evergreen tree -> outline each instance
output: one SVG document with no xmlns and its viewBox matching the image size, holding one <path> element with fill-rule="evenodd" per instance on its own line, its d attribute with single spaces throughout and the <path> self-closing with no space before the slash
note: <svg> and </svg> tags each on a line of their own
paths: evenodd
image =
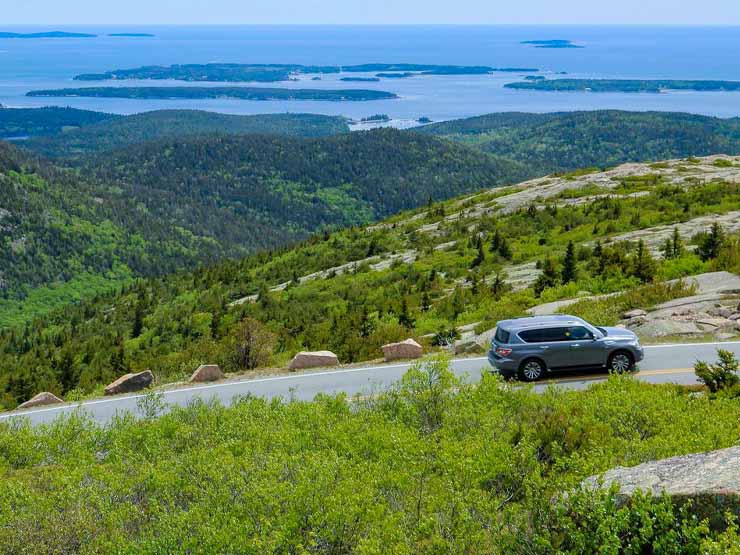
<svg viewBox="0 0 740 555">
<path fill-rule="evenodd" d="M 542 272 L 535 282 L 534 285 L 534 291 L 536 296 L 539 297 L 545 289 L 553 287 L 557 285 L 559 276 L 555 263 L 552 258 L 546 256 L 541 266 Z"/>
<path fill-rule="evenodd" d="M 431 308 L 431 300 L 429 295 L 427 291 L 425 290 L 421 298 L 421 310 L 424 312 L 428 312 Z"/>
<path fill-rule="evenodd" d="M 638 244 L 637 252 L 632 261 L 631 275 L 635 276 L 643 282 L 649 282 L 654 279 L 656 271 L 656 265 L 652 256 L 642 240 L 640 240 Z"/>
<path fill-rule="evenodd" d="M 677 227 L 674 227 L 673 231 L 672 244 L 672 258 L 678 258 L 682 256 L 684 251 L 683 242 L 680 235 Z"/>
<path fill-rule="evenodd" d="M 398 318 L 399 324 L 408 329 L 412 329 L 415 325 L 415 321 L 409 313 L 408 306 L 405 296 L 401 303 L 401 309 Z"/>
<path fill-rule="evenodd" d="M 481 265 L 485 260 L 485 254 L 482 241 L 479 236 L 477 239 L 477 255 L 471 263 L 470 268 L 475 268 Z"/>
<path fill-rule="evenodd" d="M 697 251 L 702 260 L 705 261 L 717 258 L 724 242 L 724 232 L 719 223 L 715 222 L 712 226 L 709 233 L 701 239 Z"/>
<path fill-rule="evenodd" d="M 490 245 L 489 250 L 493 253 L 498 252 L 500 245 L 502 237 L 498 229 L 496 229 L 493 235 Z"/>
<path fill-rule="evenodd" d="M 570 241 L 567 246 L 566 253 L 563 261 L 561 275 L 561 279 L 564 284 L 575 281 L 577 276 L 577 269 L 574 243 Z"/>
</svg>

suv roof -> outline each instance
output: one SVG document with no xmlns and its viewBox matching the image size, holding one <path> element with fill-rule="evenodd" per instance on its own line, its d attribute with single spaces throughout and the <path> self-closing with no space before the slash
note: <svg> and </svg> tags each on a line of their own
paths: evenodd
<svg viewBox="0 0 740 555">
<path fill-rule="evenodd" d="M 580 318 L 570 315 L 548 315 L 546 316 L 537 316 L 527 317 L 505 320 L 498 322 L 497 326 L 511 332 L 514 332 L 526 329 L 552 325 L 556 324 L 565 325 L 582 325 L 587 323 Z"/>
</svg>

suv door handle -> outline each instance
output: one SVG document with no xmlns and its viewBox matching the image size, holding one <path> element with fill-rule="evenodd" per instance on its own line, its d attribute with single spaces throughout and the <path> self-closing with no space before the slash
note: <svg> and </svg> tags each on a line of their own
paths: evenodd
<svg viewBox="0 0 740 555">
<path fill-rule="evenodd" d="M 549 346 L 544 345 L 542 346 L 538 347 L 543 350 L 549 349 Z"/>
<path fill-rule="evenodd" d="M 580 346 L 580 344 L 573 344 L 572 343 L 571 348 L 579 348 Z"/>
</svg>

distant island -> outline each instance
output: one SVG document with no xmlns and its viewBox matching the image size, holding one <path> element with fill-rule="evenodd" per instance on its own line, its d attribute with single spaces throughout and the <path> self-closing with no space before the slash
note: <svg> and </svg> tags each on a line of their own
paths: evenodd
<svg viewBox="0 0 740 555">
<path fill-rule="evenodd" d="M 381 78 L 375 77 L 344 77 L 339 79 L 341 80 L 339 81 L 350 82 L 379 82 Z"/>
<path fill-rule="evenodd" d="M 148 33 L 112 33 L 107 35 L 110 37 L 155 37 L 156 35 Z"/>
<path fill-rule="evenodd" d="M 376 77 L 380 78 L 393 79 L 399 79 L 411 77 L 419 74 L 412 72 L 402 72 L 382 73 L 376 73 Z"/>
<path fill-rule="evenodd" d="M 367 90 L 334 90 L 249 87 L 88 87 L 29 91 L 26 95 L 30 97 L 82 97 L 148 99 L 205 99 L 230 98 L 248 100 L 305 100 L 328 101 L 366 101 L 392 99 L 399 98 L 395 94 L 383 91 Z"/>
<path fill-rule="evenodd" d="M 392 118 L 386 114 L 374 114 L 376 115 L 369 116 L 361 119 L 360 121 L 365 123 L 378 122 L 390 122 Z"/>
<path fill-rule="evenodd" d="M 528 75 L 524 77 L 525 80 L 530 81 L 540 81 L 545 80 L 545 77 L 541 75 Z"/>
<path fill-rule="evenodd" d="M 535 46 L 533 47 L 540 48 L 562 49 L 567 48 L 585 48 L 584 46 L 575 44 L 572 41 L 563 39 L 553 39 L 549 40 L 536 40 L 522 41 L 521 44 Z"/>
<path fill-rule="evenodd" d="M 515 72 L 530 73 L 540 71 L 535 68 L 497 68 L 486 66 L 469 66 L 410 64 L 383 64 L 379 63 L 348 66 L 309 66 L 294 64 L 252 64 L 214 63 L 210 64 L 189 64 L 165 66 L 146 66 L 130 69 L 118 69 L 102 73 L 79 74 L 73 78 L 78 81 L 133 80 L 176 80 L 192 82 L 206 81 L 215 82 L 275 82 L 293 80 L 297 74 L 373 73 L 380 72 L 375 77 L 398 78 L 409 77 L 413 75 L 467 75 L 488 74 L 496 72 Z"/>
<path fill-rule="evenodd" d="M 681 80 L 630 80 L 608 79 L 553 79 L 510 83 L 505 85 L 505 88 L 530 90 L 572 92 L 582 91 L 589 92 L 658 93 L 668 90 L 695 91 L 740 91 L 740 81 Z"/>
<path fill-rule="evenodd" d="M 93 38 L 98 36 L 94 34 L 76 33 L 54 31 L 52 32 L 26 33 L 0 32 L 0 39 L 26 39 L 49 38 Z"/>
</svg>

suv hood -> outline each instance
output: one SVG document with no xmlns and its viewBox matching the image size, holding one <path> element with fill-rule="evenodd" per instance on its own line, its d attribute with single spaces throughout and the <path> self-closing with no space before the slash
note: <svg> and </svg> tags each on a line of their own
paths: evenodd
<svg viewBox="0 0 740 555">
<path fill-rule="evenodd" d="M 601 327 L 607 331 L 607 339 L 636 339 L 637 337 L 635 333 L 627 329 L 615 327 L 609 327 L 603 326 Z"/>
</svg>

